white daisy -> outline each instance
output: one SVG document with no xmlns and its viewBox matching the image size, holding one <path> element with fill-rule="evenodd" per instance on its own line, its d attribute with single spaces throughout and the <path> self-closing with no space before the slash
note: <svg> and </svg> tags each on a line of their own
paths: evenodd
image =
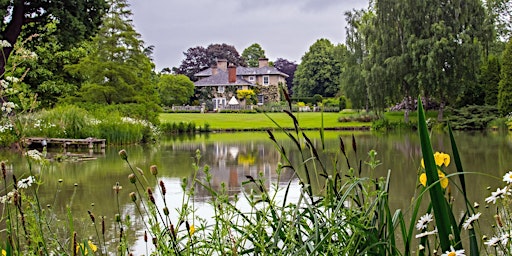
<svg viewBox="0 0 512 256">
<path fill-rule="evenodd" d="M 427 231 L 416 235 L 415 238 L 421 238 L 426 236 L 433 235 L 438 233 L 437 226 L 435 229 L 431 231 Z"/>
<path fill-rule="evenodd" d="M 510 171 L 506 173 L 503 177 L 503 181 L 507 182 L 508 184 L 512 183 L 512 171 Z"/>
<path fill-rule="evenodd" d="M 495 236 L 488 240 L 489 241 L 484 242 L 485 245 L 494 247 L 498 246 L 501 240 L 500 237 Z"/>
<path fill-rule="evenodd" d="M 419 230 L 423 230 L 423 229 L 427 228 L 428 223 L 432 222 L 433 220 L 433 215 L 430 213 L 424 214 L 426 215 L 421 216 L 416 225 L 416 228 Z"/>
<path fill-rule="evenodd" d="M 503 233 L 500 237 L 501 244 L 504 246 L 506 246 L 509 240 L 510 236 L 508 233 Z"/>
<path fill-rule="evenodd" d="M 495 204 L 497 199 L 499 198 L 503 198 L 505 194 L 509 194 L 509 192 L 507 192 L 507 187 L 503 187 L 505 188 L 499 189 L 499 188 L 494 192 L 491 193 L 491 196 L 486 198 L 485 201 L 487 203 L 493 202 L 491 203 Z"/>
<path fill-rule="evenodd" d="M 463 249 L 459 250 L 455 250 L 453 246 L 450 246 L 450 250 L 447 251 L 443 254 L 440 256 L 465 256 L 465 250 Z"/>
<path fill-rule="evenodd" d="M 481 214 L 482 213 L 478 213 L 471 215 L 463 224 L 463 228 L 467 230 L 471 225 L 474 221 L 478 220 Z"/>
<path fill-rule="evenodd" d="M 29 176 L 28 178 L 23 179 L 19 181 L 18 182 L 17 184 L 18 188 L 22 188 L 25 189 L 31 186 L 32 184 L 35 180 L 33 176 Z"/>
</svg>

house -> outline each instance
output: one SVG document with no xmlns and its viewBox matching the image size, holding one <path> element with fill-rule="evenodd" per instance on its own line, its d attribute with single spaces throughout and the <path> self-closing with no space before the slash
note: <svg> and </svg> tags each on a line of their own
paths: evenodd
<svg viewBox="0 0 512 256">
<path fill-rule="evenodd" d="M 268 65 L 268 59 L 259 59 L 259 67 L 236 67 L 232 65 L 228 65 L 227 60 L 224 59 L 218 60 L 216 65 L 212 67 L 197 73 L 195 75 L 199 80 L 194 83 L 197 89 L 203 89 L 209 94 L 202 100 L 207 100 L 211 99 L 211 103 L 214 110 L 221 109 L 225 107 L 229 100 L 236 95 L 237 90 L 243 90 L 252 89 L 259 93 L 257 95 L 259 105 L 269 102 L 276 102 L 280 100 L 279 84 L 286 84 L 285 79 L 289 76 L 284 73 Z"/>
</svg>

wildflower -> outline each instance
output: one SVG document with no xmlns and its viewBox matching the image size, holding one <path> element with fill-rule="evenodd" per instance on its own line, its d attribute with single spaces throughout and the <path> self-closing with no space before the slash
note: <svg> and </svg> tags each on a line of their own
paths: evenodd
<svg viewBox="0 0 512 256">
<path fill-rule="evenodd" d="M 474 214 L 467 219 L 463 224 L 463 228 L 467 230 L 467 229 L 471 227 L 471 225 L 474 221 L 478 220 L 481 214 L 482 213 L 476 213 L 478 214 Z"/>
<path fill-rule="evenodd" d="M 85 243 L 76 246 L 76 252 L 83 252 L 83 255 L 89 255 L 88 250 L 85 246 Z M 97 246 L 94 244 L 89 240 L 87 244 L 88 248 L 89 248 L 94 252 L 98 251 L 97 250 Z"/>
<path fill-rule="evenodd" d="M 424 214 L 426 215 L 421 216 L 416 225 L 416 228 L 419 230 L 423 230 L 423 229 L 427 228 L 428 223 L 432 222 L 433 220 L 433 215 L 430 213 Z"/>
<path fill-rule="evenodd" d="M 438 233 L 437 226 L 435 229 L 431 231 L 427 231 L 416 235 L 415 238 L 421 238 L 426 236 L 433 235 Z"/>
<path fill-rule="evenodd" d="M 448 166 L 450 163 L 450 155 L 445 153 L 439 152 L 435 152 L 434 154 L 434 158 L 437 166 L 441 167 L 443 165 Z M 425 168 L 424 161 L 422 158 L 421 162 L 421 166 L 424 168 Z"/>
<path fill-rule="evenodd" d="M 494 192 L 491 193 L 491 196 L 486 198 L 485 201 L 487 203 L 493 202 L 491 203 L 495 204 L 497 199 L 499 198 L 503 198 L 505 194 L 510 194 L 510 192 L 507 192 L 507 187 L 503 187 L 505 188 L 499 189 L 499 188 Z"/>
<path fill-rule="evenodd" d="M 29 157 L 34 160 L 38 162 L 41 162 L 43 160 L 42 155 L 43 157 L 42 153 L 37 150 L 30 150 L 25 154 Z"/>
<path fill-rule="evenodd" d="M 113 190 L 117 193 L 119 193 L 119 192 L 122 188 L 123 187 L 119 185 L 119 182 L 116 182 L 116 185 L 113 186 Z"/>
<path fill-rule="evenodd" d="M 189 231 L 191 236 L 194 234 L 195 230 L 195 229 L 194 225 L 190 225 Z"/>
<path fill-rule="evenodd" d="M 496 236 L 495 236 L 488 240 L 489 241 L 484 242 L 484 244 L 491 247 L 497 247 L 501 240 L 500 237 Z"/>
<path fill-rule="evenodd" d="M 18 189 L 19 188 L 21 188 L 25 189 L 31 186 L 32 184 L 35 180 L 33 176 L 28 176 L 30 177 L 21 180 L 17 182 Z"/>
<path fill-rule="evenodd" d="M 510 236 L 508 233 L 503 233 L 500 237 L 501 244 L 504 246 L 506 246 L 509 240 Z"/>
<path fill-rule="evenodd" d="M 512 183 L 512 171 L 510 171 L 506 173 L 503 177 L 503 181 L 507 182 L 508 184 Z"/>
<path fill-rule="evenodd" d="M 459 250 L 455 250 L 453 246 L 450 246 L 450 250 L 445 252 L 445 253 L 440 256 L 465 256 L 465 250 L 463 249 Z"/>
<path fill-rule="evenodd" d="M 440 182 L 442 188 L 446 188 L 448 186 L 449 182 L 449 181 L 445 176 L 445 175 L 442 171 L 438 170 L 438 174 Z M 420 183 L 425 187 L 426 187 L 427 183 L 427 178 L 426 173 L 422 173 L 419 178 Z"/>
<path fill-rule="evenodd" d="M 0 40 L 0 47 L 2 48 L 6 48 L 11 47 L 11 44 L 6 40 Z"/>
<path fill-rule="evenodd" d="M 0 198 L 0 203 L 4 204 L 7 203 L 11 203 L 13 202 L 16 191 L 14 190 L 1 197 Z"/>
<path fill-rule="evenodd" d="M 136 182 L 136 178 L 135 174 L 131 173 L 132 174 L 129 174 L 128 178 L 131 183 L 134 184 Z"/>
<path fill-rule="evenodd" d="M 137 199 L 135 192 L 131 192 L 129 195 L 132 201 L 135 202 Z"/>
<path fill-rule="evenodd" d="M 7 112 L 5 113 L 10 114 L 14 108 L 15 109 L 17 106 L 18 105 L 12 102 L 3 102 L 1 109 L 1 110 Z"/>
<path fill-rule="evenodd" d="M 126 150 L 123 149 L 119 151 L 119 156 L 120 156 L 122 160 L 127 160 L 128 157 L 127 154 Z"/>
</svg>

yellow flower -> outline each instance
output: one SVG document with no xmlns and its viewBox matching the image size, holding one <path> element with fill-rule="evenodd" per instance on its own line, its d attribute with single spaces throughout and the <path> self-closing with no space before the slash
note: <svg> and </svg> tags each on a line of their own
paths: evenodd
<svg viewBox="0 0 512 256">
<path fill-rule="evenodd" d="M 434 155 L 435 161 L 437 166 L 441 167 L 444 163 L 445 166 L 448 166 L 450 163 L 450 155 L 445 153 L 439 152 L 435 152 Z M 422 158 L 421 163 L 422 168 L 425 168 L 424 161 Z"/>
<path fill-rule="evenodd" d="M 190 225 L 189 231 L 191 236 L 194 234 L 195 230 L 195 229 L 194 225 Z"/>
<path fill-rule="evenodd" d="M 6 250 L 1 249 L 3 250 L 1 252 L 2 256 L 6 256 L 7 254 Z"/>
<path fill-rule="evenodd" d="M 450 163 L 450 155 L 449 155 L 445 153 L 439 152 L 435 152 L 434 155 L 435 161 L 437 166 L 442 166 L 444 164 L 446 166 L 448 166 Z"/>
<path fill-rule="evenodd" d="M 89 255 L 87 247 L 85 247 L 85 244 L 80 244 L 76 246 L 76 253 L 83 252 L 83 255 Z M 94 252 L 98 251 L 97 250 L 97 246 L 96 245 L 91 242 L 93 241 L 88 241 L 88 248 L 89 248 Z"/>
<path fill-rule="evenodd" d="M 438 170 L 438 174 L 440 181 L 441 186 L 443 189 L 447 187 L 449 182 L 449 181 L 445 176 L 445 175 L 442 171 Z M 427 178 L 426 173 L 422 173 L 419 178 L 420 183 L 425 187 L 426 187 L 427 182 Z"/>
</svg>

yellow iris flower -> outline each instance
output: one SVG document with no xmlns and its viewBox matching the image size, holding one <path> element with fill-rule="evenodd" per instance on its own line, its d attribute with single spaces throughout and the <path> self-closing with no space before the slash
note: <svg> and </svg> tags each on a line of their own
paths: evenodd
<svg viewBox="0 0 512 256">
<path fill-rule="evenodd" d="M 89 253 L 87 248 L 86 248 L 84 244 L 80 244 L 76 246 L 76 251 L 78 254 L 81 250 L 84 254 L 84 255 L 88 255 Z M 88 247 L 94 252 L 96 252 L 98 248 L 97 247 L 97 246 L 90 241 L 88 241 Z"/>
<path fill-rule="evenodd" d="M 437 166 L 442 167 L 440 166 L 444 165 L 447 167 L 450 163 L 450 155 L 445 153 L 439 152 L 435 152 L 434 155 L 435 161 Z M 422 158 L 421 162 L 421 166 L 424 168 L 425 168 L 424 164 L 424 160 Z"/>
<path fill-rule="evenodd" d="M 449 181 L 445 176 L 445 175 L 442 171 L 438 170 L 438 174 L 441 186 L 443 189 L 447 187 L 448 185 Z M 426 187 L 427 182 L 427 178 L 426 173 L 422 173 L 419 178 L 420 183 L 425 187 Z"/>
</svg>

